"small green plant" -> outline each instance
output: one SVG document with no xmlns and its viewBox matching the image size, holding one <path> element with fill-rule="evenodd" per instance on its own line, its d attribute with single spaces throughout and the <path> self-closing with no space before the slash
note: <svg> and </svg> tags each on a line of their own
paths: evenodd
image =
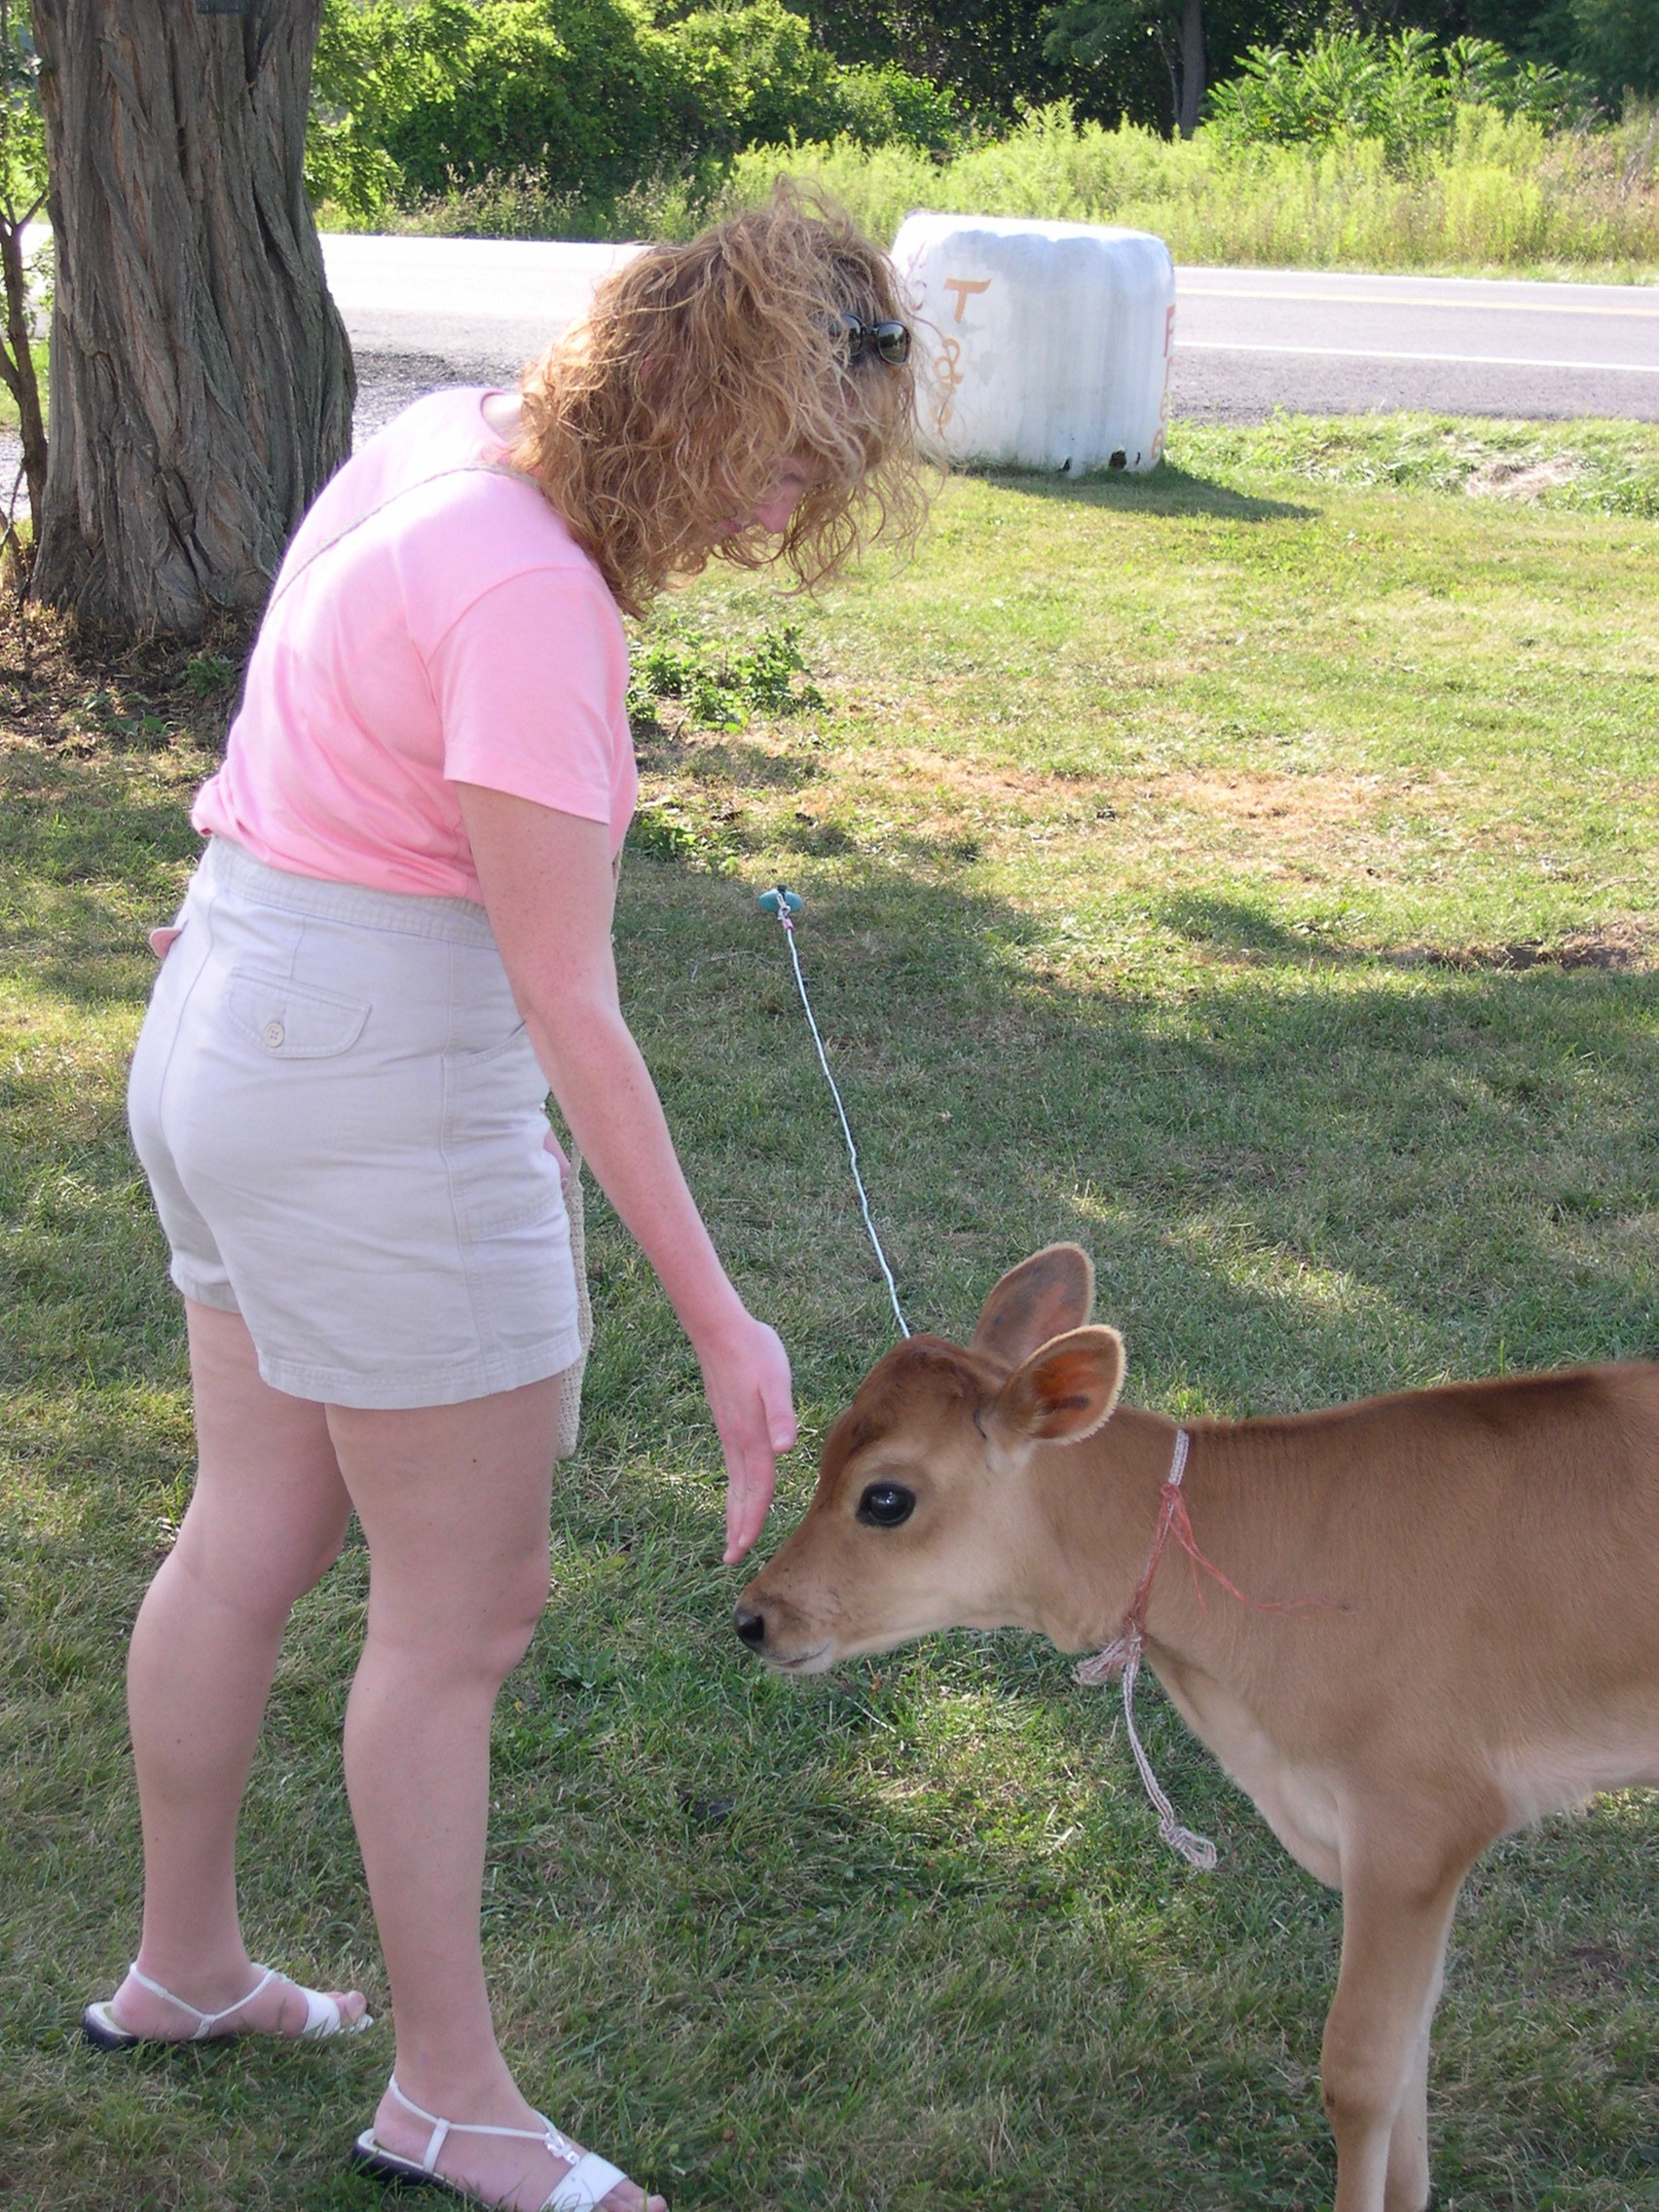
<svg viewBox="0 0 1659 2212">
<path fill-rule="evenodd" d="M 790 623 L 767 629 L 749 650 L 717 659 L 705 635 L 671 616 L 659 619 L 636 653 L 628 703 L 631 719 L 649 726 L 657 721 L 655 702 L 666 698 L 681 702 L 687 724 L 713 728 L 742 728 L 754 715 L 777 718 L 824 709 L 824 694 L 810 682 L 796 685 L 795 678 L 808 672 L 800 647 L 800 625 Z"/>
<path fill-rule="evenodd" d="M 721 820 L 711 820 L 694 811 L 692 803 L 672 797 L 657 801 L 646 801 L 637 809 L 627 836 L 630 850 L 657 861 L 687 866 L 706 874 L 725 876 L 735 873 L 741 862 Z"/>
<path fill-rule="evenodd" d="M 755 647 L 732 664 L 733 679 L 756 712 L 778 717 L 824 709 L 826 702 L 822 693 L 810 681 L 796 687 L 793 678 L 808 671 L 799 648 L 799 625 L 788 624 L 764 633 Z"/>
<path fill-rule="evenodd" d="M 116 749 L 135 748 L 147 750 L 167 744 L 173 726 L 155 710 L 156 702 L 143 692 L 131 692 L 121 696 L 102 685 L 86 693 L 76 702 L 71 725 L 81 737 L 95 736 L 114 741 Z"/>
<path fill-rule="evenodd" d="M 232 663 L 221 655 L 209 652 L 195 656 L 187 662 L 185 670 L 186 682 L 196 696 L 205 698 L 227 687 L 233 682 L 236 671 Z"/>
<path fill-rule="evenodd" d="M 629 830 L 630 848 L 650 858 L 671 863 L 686 863 L 697 857 L 699 842 L 697 833 L 674 801 L 642 804 L 637 810 Z"/>
</svg>

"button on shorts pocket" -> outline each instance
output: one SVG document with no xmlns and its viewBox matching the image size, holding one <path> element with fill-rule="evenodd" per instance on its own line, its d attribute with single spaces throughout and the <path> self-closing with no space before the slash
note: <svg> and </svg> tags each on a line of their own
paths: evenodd
<svg viewBox="0 0 1659 2212">
<path fill-rule="evenodd" d="M 268 977 L 247 969 L 233 971 L 226 987 L 225 1012 L 232 1022 L 272 1055 L 284 1059 L 322 1059 L 343 1053 L 358 1041 L 370 1014 L 369 1005 L 280 977 Z"/>
</svg>

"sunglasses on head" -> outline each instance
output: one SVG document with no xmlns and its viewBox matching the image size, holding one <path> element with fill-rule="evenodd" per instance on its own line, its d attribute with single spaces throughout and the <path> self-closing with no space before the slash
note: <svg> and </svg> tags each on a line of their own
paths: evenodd
<svg viewBox="0 0 1659 2212">
<path fill-rule="evenodd" d="M 907 326 L 896 319 L 866 321 L 850 313 L 843 313 L 839 319 L 845 346 L 845 360 L 852 365 L 870 351 L 888 365 L 903 365 L 910 357 L 911 334 Z"/>
</svg>

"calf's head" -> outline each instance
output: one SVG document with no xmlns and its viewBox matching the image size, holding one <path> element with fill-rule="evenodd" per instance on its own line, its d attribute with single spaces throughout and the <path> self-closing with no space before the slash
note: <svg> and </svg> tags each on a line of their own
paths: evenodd
<svg viewBox="0 0 1659 2212">
<path fill-rule="evenodd" d="M 1124 1373 L 1123 1342 L 1114 1330 L 1088 1325 L 1093 1291 L 1091 1264 L 1077 1246 L 1056 1244 L 1006 1274 L 991 1293 L 968 1348 L 927 1335 L 909 1339 L 877 1364 L 826 1438 L 816 1494 L 803 1520 L 738 1600 L 734 1626 L 743 1642 L 782 1672 L 821 1673 L 839 1661 L 948 1627 L 1035 1626 L 1022 1605 L 1026 1563 L 1042 1533 L 1041 1502 L 1027 1477 L 1044 1447 L 1076 1442 L 1097 1430 L 1111 1413 Z"/>
</svg>

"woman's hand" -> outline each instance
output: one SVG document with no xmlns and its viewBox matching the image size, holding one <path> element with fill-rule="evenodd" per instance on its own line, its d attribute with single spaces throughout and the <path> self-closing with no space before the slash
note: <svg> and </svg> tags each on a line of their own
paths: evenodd
<svg viewBox="0 0 1659 2212">
<path fill-rule="evenodd" d="M 743 1310 L 735 1327 L 697 1345 L 707 1396 L 728 1469 L 725 1565 L 735 1564 L 751 1548 L 764 1524 L 776 1483 L 776 1456 L 793 1447 L 796 1436 L 789 1359 L 775 1331 Z"/>
</svg>

